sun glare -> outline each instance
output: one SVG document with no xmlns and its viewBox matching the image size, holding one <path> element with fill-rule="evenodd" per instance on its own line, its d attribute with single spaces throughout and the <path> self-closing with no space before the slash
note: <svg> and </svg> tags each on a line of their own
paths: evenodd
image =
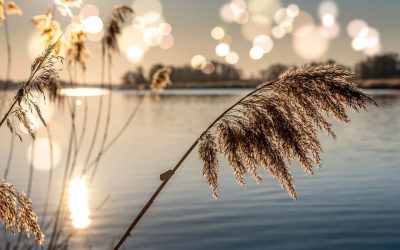
<svg viewBox="0 0 400 250">
<path fill-rule="evenodd" d="M 87 186 L 85 181 L 81 179 L 75 179 L 70 183 L 69 190 L 69 198 L 68 203 L 72 221 L 73 226 L 78 229 L 82 229 L 87 227 L 91 222 L 90 217 L 89 219 L 90 212 L 88 204 L 88 191 Z"/>
<path fill-rule="evenodd" d="M 65 88 L 60 90 L 60 94 L 64 96 L 70 96 L 74 97 L 85 96 L 97 96 L 106 95 L 110 92 L 108 90 L 99 88 Z"/>
</svg>

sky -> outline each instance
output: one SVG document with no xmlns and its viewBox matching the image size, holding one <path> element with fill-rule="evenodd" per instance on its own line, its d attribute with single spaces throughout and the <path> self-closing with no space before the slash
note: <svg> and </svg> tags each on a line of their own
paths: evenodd
<svg viewBox="0 0 400 250">
<path fill-rule="evenodd" d="M 311 60 L 297 53 L 294 44 L 296 39 L 290 34 L 280 39 L 273 38 L 274 45 L 271 51 L 258 60 L 254 60 L 250 57 L 249 51 L 253 46 L 252 41 L 247 40 L 242 33 L 242 25 L 237 23 L 227 23 L 220 17 L 220 10 L 223 5 L 230 2 L 229 0 L 159 0 L 162 5 L 162 14 L 164 21 L 170 24 L 172 28 L 171 34 L 174 38 L 174 43 L 171 49 L 165 50 L 158 47 L 153 47 L 147 50 L 140 62 L 133 63 L 128 60 L 123 50 L 114 60 L 112 81 L 116 83 L 120 82 L 121 77 L 127 70 L 134 69 L 141 65 L 146 71 L 155 63 L 174 65 L 190 64 L 192 57 L 199 54 L 204 56 L 208 60 L 218 60 L 223 62 L 225 59 L 216 55 L 215 48 L 219 42 L 211 38 L 210 31 L 216 26 L 221 26 L 231 36 L 230 47 L 231 51 L 235 51 L 239 56 L 236 66 L 243 70 L 244 76 L 255 76 L 263 69 L 274 63 L 295 64 L 304 64 Z M 332 58 L 341 63 L 351 66 L 368 56 L 361 51 L 355 51 L 352 47 L 352 38 L 347 33 L 347 26 L 353 19 L 362 19 L 379 32 L 382 53 L 392 52 L 400 53 L 400 14 L 400 0 L 335 0 L 338 10 L 336 21 L 340 26 L 340 33 L 337 38 L 330 40 L 326 52 L 315 60 L 322 61 Z M 32 16 L 42 14 L 53 5 L 53 1 L 47 0 L 30 1 L 26 0 L 14 0 L 24 12 L 22 16 L 9 16 L 8 21 L 11 33 L 13 62 L 11 75 L 13 79 L 22 81 L 28 77 L 31 63 L 33 59 L 31 51 L 40 48 L 32 44 L 31 39 L 39 33 L 31 22 Z M 100 79 L 100 43 L 88 42 L 92 54 L 87 64 L 86 79 L 88 83 L 98 83 Z M 316 25 L 321 25 L 321 20 L 318 14 L 318 10 L 321 0 L 280 0 L 281 6 L 286 7 L 290 4 L 295 4 L 313 16 Z M 134 1 L 130 0 L 116 1 L 83 0 L 83 4 L 93 4 L 99 7 L 101 19 L 106 20 L 113 6 L 119 4 L 131 5 Z M 0 78 L 4 78 L 5 73 L 6 53 L 3 26 L 0 24 Z M 67 26 L 70 19 L 56 14 L 56 19 L 61 21 L 63 27 Z M 307 41 L 301 44 L 312 51 L 319 47 L 311 42 L 309 47 Z M 62 78 L 67 80 L 67 75 L 64 71 Z M 278 0 L 262 0 L 266 1 L 280 1 Z"/>
</svg>

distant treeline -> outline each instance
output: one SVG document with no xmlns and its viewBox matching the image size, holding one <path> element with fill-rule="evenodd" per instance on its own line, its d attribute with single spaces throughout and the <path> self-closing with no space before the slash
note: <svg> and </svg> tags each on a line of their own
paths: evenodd
<svg viewBox="0 0 400 250">
<path fill-rule="evenodd" d="M 251 83 L 246 82 L 243 78 L 242 71 L 234 66 L 216 61 L 212 61 L 215 68 L 214 72 L 210 74 L 205 74 L 200 70 L 192 68 L 190 65 L 178 66 L 172 66 L 171 81 L 175 83 L 175 87 L 199 87 L 203 86 L 211 87 L 212 85 L 204 83 L 220 82 L 218 86 L 227 87 L 250 87 Z M 394 53 L 388 53 L 369 57 L 357 63 L 354 67 L 354 71 L 357 78 L 362 80 L 383 79 L 400 79 L 400 62 L 399 55 Z M 143 68 L 139 67 L 135 69 L 127 71 L 122 78 L 122 87 L 127 88 L 135 88 L 139 86 L 148 86 L 150 80 L 155 72 L 165 65 L 160 64 L 155 64 L 146 75 Z M 278 63 L 270 65 L 269 67 L 259 72 L 258 76 L 252 77 L 260 81 L 271 81 L 278 78 L 281 73 L 291 67 L 295 67 L 295 65 L 287 65 Z M 325 62 L 316 62 L 310 63 L 315 65 L 322 64 L 330 64 L 337 63 L 333 60 L 329 60 Z M 7 84 L 4 80 L 0 80 L 0 88 L 4 88 Z M 9 83 L 7 88 L 14 88 L 18 85 L 14 83 Z M 342 65 L 350 70 L 352 67 Z M 67 83 L 61 83 L 62 86 Z"/>
<path fill-rule="evenodd" d="M 176 66 L 169 66 L 172 67 L 171 79 L 173 83 L 186 83 L 223 82 L 233 82 L 243 80 L 241 70 L 232 65 L 214 61 L 215 71 L 211 74 L 205 74 L 200 70 L 195 69 L 188 65 L 178 67 Z M 377 79 L 400 78 L 400 63 L 399 56 L 393 53 L 389 53 L 366 58 L 366 59 L 359 62 L 353 67 L 357 78 L 362 79 Z M 125 73 L 122 78 L 122 83 L 124 87 L 136 87 L 139 85 L 148 84 L 155 71 L 165 65 L 157 64 L 150 69 L 148 74 L 146 76 L 142 67 L 140 67 Z M 295 65 L 286 65 L 278 63 L 270 65 L 268 68 L 260 71 L 258 76 L 256 76 L 257 80 L 266 81 L 270 81 L 275 79 L 286 70 L 291 67 L 295 67 Z M 325 62 L 312 62 L 313 65 L 330 63 L 329 64 L 337 63 L 333 60 L 329 60 Z M 352 68 L 343 64 L 342 66 L 350 70 Z"/>
</svg>

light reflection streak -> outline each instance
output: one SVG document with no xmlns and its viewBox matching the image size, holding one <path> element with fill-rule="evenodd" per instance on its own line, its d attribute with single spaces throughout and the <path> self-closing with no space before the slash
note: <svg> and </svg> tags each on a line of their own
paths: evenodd
<svg viewBox="0 0 400 250">
<path fill-rule="evenodd" d="M 89 217 L 90 216 L 90 212 L 88 204 L 88 189 L 85 181 L 81 179 L 76 179 L 71 182 L 69 188 L 69 195 L 68 204 L 71 215 L 72 223 L 75 228 L 79 229 L 83 229 L 90 225 L 91 221 Z"/>
<path fill-rule="evenodd" d="M 64 96 L 78 97 L 87 96 L 95 96 L 108 95 L 110 90 L 98 88 L 64 88 L 60 90 L 60 94 Z"/>
</svg>

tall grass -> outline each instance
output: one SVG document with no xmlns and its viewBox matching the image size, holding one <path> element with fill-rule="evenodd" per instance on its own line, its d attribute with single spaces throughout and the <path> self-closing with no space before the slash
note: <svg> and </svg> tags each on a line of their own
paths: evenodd
<svg viewBox="0 0 400 250">
<path fill-rule="evenodd" d="M 51 43 L 39 57 L 37 57 L 31 67 L 31 73 L 27 81 L 20 86 L 10 106 L 0 122 L 0 127 L 5 123 L 12 134 L 17 136 L 22 140 L 21 136 L 18 135 L 13 125 L 12 119 L 16 119 L 23 124 L 33 139 L 35 138 L 31 123 L 29 122 L 28 115 L 34 112 L 39 116 L 43 124 L 46 125 L 38 105 L 36 97 L 31 92 L 36 91 L 44 96 L 44 90 L 50 87 L 58 77 L 58 70 L 56 66 L 62 59 L 54 54 L 54 43 Z M 4 182 L 0 186 L 0 199 L 2 206 L 0 217 L 7 228 L 15 228 L 19 231 L 24 231 L 28 236 L 31 232 L 38 244 L 42 244 L 44 240 L 44 236 L 37 221 L 36 215 L 33 211 L 31 201 L 23 194 L 17 192 L 11 184 Z M 31 166 L 30 176 L 28 186 L 28 196 L 29 198 L 33 172 Z M 21 237 L 20 233 L 17 243 L 17 248 Z"/>
<path fill-rule="evenodd" d="M 314 166 L 320 166 L 321 162 L 320 157 L 321 148 L 317 135 L 318 128 L 334 137 L 331 125 L 327 119 L 328 114 L 342 122 L 350 122 L 345 109 L 350 108 L 357 111 L 365 109 L 366 105 L 374 102 L 369 96 L 358 90 L 352 80 L 353 75 L 341 67 L 334 65 L 323 66 L 306 66 L 299 69 L 290 69 L 280 76 L 276 81 L 264 83 L 232 105 L 211 123 L 189 148 L 173 169 L 167 171 L 160 176 L 162 182 L 119 240 L 113 249 L 119 249 L 145 214 L 159 194 L 190 153 L 199 145 L 199 158 L 203 161 L 203 174 L 209 185 L 214 197 L 218 198 L 218 174 L 219 166 L 217 157 L 219 153 L 225 156 L 230 166 L 236 181 L 241 186 L 245 186 L 245 175 L 250 174 L 257 183 L 261 182 L 260 171 L 265 171 L 275 177 L 292 198 L 296 199 L 297 195 L 288 164 L 296 160 L 307 174 L 312 174 Z"/>
</svg>

